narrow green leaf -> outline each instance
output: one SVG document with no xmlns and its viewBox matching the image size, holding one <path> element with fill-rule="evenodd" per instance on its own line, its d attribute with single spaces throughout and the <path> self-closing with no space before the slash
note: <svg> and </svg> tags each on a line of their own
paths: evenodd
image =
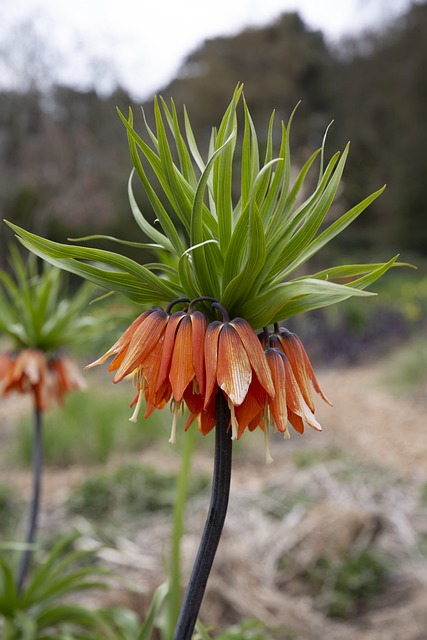
<svg viewBox="0 0 427 640">
<path fill-rule="evenodd" d="M 56 260 L 56 266 L 63 266 L 67 270 L 76 273 L 78 268 L 88 274 L 92 271 L 94 276 L 102 277 L 99 268 L 97 272 L 92 265 L 73 261 L 88 260 L 105 264 L 118 270 L 120 272 L 103 272 L 103 282 L 101 286 L 114 289 L 108 285 L 109 277 L 113 283 L 114 276 L 135 276 L 135 282 L 140 282 L 141 291 L 149 289 L 158 296 L 165 298 L 176 293 L 168 284 L 141 265 L 122 255 L 103 250 L 72 245 L 65 245 L 42 238 L 8 222 L 7 224 L 14 230 L 17 235 L 32 251 L 51 262 Z M 72 258 L 72 263 L 65 261 Z M 95 284 L 101 284 L 98 280 Z"/>
<path fill-rule="evenodd" d="M 136 640 L 151 640 L 152 633 L 154 629 L 156 621 L 159 615 L 168 593 L 169 585 L 166 582 L 157 588 L 154 594 L 150 608 Z"/>
<path fill-rule="evenodd" d="M 180 163 L 180 169 L 182 174 L 189 184 L 195 189 L 197 184 L 197 180 L 192 162 L 191 157 L 181 133 L 177 111 L 173 99 L 171 99 L 171 107 L 172 111 L 169 110 L 163 98 L 160 98 L 171 131 L 174 137 Z"/>
<path fill-rule="evenodd" d="M 66 241 L 73 242 L 86 242 L 92 240 L 104 240 L 114 242 L 125 246 L 129 246 L 137 248 L 146 249 L 162 249 L 166 248 L 161 244 L 149 243 L 143 243 L 125 240 L 117 238 L 113 236 L 106 235 L 100 234 L 94 234 L 86 236 L 74 238 L 69 236 Z M 164 239 L 167 241 L 167 238 Z"/>
<path fill-rule="evenodd" d="M 227 109 L 223 118 L 217 134 L 216 145 L 217 149 L 223 148 L 226 142 L 230 141 L 215 163 L 213 169 L 213 191 L 216 207 L 216 211 L 218 223 L 218 235 L 221 253 L 225 256 L 232 233 L 232 214 L 233 210 L 232 197 L 233 155 L 234 155 L 236 132 L 237 127 L 236 108 L 238 102 L 242 91 L 242 87 L 238 87 L 234 93 L 232 100 Z"/>
<path fill-rule="evenodd" d="M 233 315 L 233 310 L 247 297 L 247 293 L 254 285 L 254 283 L 266 260 L 266 249 L 263 225 L 262 220 L 255 202 L 254 202 L 249 215 L 248 244 L 246 262 L 242 270 L 227 286 L 221 297 L 221 302 Z"/>
<path fill-rule="evenodd" d="M 356 290 L 349 286 L 331 282 L 309 278 L 280 284 L 269 288 L 257 296 L 243 303 L 238 312 L 249 321 L 255 329 L 303 312 L 332 304 L 352 296 L 369 296 L 374 294 L 360 290 Z"/>
<path fill-rule="evenodd" d="M 168 214 L 149 183 L 141 164 L 137 163 L 138 167 L 137 171 L 140 178 L 143 183 L 151 204 L 161 226 L 167 237 L 152 226 L 145 218 L 139 208 L 133 193 L 132 182 L 133 170 L 131 173 L 128 183 L 128 194 L 132 213 L 138 225 L 146 235 L 159 244 L 167 251 L 178 253 L 184 249 L 177 231 Z"/>
<path fill-rule="evenodd" d="M 343 215 L 326 229 L 305 248 L 298 256 L 280 275 L 281 278 L 285 277 L 301 266 L 336 236 L 342 232 L 349 225 L 384 191 L 385 187 L 383 187 L 363 200 L 363 201 L 356 205 Z"/>
<path fill-rule="evenodd" d="M 201 172 L 203 172 L 205 168 L 205 164 L 203 160 L 199 151 L 191 125 L 191 124 L 186 107 L 184 105 L 184 120 L 186 135 L 188 143 L 189 148 L 197 165 Z"/>
<path fill-rule="evenodd" d="M 218 160 L 232 142 L 237 132 L 234 130 L 229 137 L 211 156 L 199 180 L 195 194 L 191 218 L 191 229 L 190 238 L 192 247 L 199 247 L 199 249 L 193 252 L 193 258 L 195 270 L 200 288 L 207 295 L 217 296 L 219 293 L 219 286 L 218 273 L 213 273 L 210 262 L 206 260 L 206 255 L 204 245 L 206 238 L 204 232 L 204 215 L 203 201 L 206 188 L 210 173 Z"/>
<path fill-rule="evenodd" d="M 271 276 L 275 276 L 279 273 L 303 251 L 313 238 L 321 225 L 332 203 L 339 185 L 348 152 L 348 146 L 339 161 L 337 166 L 329 182 L 317 201 L 307 202 L 301 210 L 304 215 L 304 220 L 292 236 L 287 239 L 287 236 L 291 228 L 295 228 L 297 222 L 303 216 L 294 216 L 289 227 L 284 227 L 282 233 L 277 234 L 274 241 L 269 249 L 269 255 L 277 255 L 277 249 L 281 244 L 283 249 L 270 272 Z M 316 191 L 321 191 L 323 181 Z"/>
</svg>

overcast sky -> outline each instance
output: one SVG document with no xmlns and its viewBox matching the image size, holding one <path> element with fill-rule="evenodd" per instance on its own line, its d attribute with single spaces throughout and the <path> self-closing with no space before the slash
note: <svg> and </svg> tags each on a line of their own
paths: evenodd
<svg viewBox="0 0 427 640">
<path fill-rule="evenodd" d="M 346 34 L 354 33 L 366 27 L 379 25 L 394 17 L 410 4 L 410 0 L 153 0 L 75 0 L 71 2 L 56 0 L 0 0 L 0 42 L 11 26 L 27 18 L 41 37 L 43 45 L 53 53 L 52 67 L 55 67 L 56 78 L 65 83 L 84 87 L 95 82 L 100 90 L 110 90 L 113 79 L 117 80 L 136 98 L 146 98 L 165 85 L 177 72 L 186 55 L 208 38 L 236 33 L 246 27 L 266 24 L 285 11 L 297 10 L 311 28 L 322 30 L 327 38 L 333 41 Z"/>
</svg>

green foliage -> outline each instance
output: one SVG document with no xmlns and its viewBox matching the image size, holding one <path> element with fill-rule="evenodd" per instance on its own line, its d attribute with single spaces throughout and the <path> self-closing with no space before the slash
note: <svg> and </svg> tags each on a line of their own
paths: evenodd
<svg viewBox="0 0 427 640">
<path fill-rule="evenodd" d="M 4 535 L 10 532 L 17 523 L 22 511 L 22 501 L 14 488 L 2 483 L 0 486 L 0 534 Z"/>
<path fill-rule="evenodd" d="M 111 522 L 121 522 L 124 517 L 141 516 L 147 513 L 165 509 L 169 510 L 174 506 L 176 490 L 176 475 L 159 473 L 155 469 L 140 465 L 124 465 L 112 474 L 103 473 L 96 475 L 83 482 L 79 487 L 75 488 L 68 501 L 67 508 L 70 512 L 82 515 L 92 520 L 107 520 Z M 191 497 L 198 493 L 206 487 L 207 481 L 204 476 L 192 475 L 188 485 L 187 496 Z"/>
<path fill-rule="evenodd" d="M 10 245 L 10 261 L 13 277 L 5 271 L 0 270 L 0 330 L 11 337 L 16 348 L 34 348 L 46 352 L 56 350 L 72 344 L 80 343 L 95 335 L 96 320 L 85 313 L 93 294 L 93 288 L 89 283 L 85 283 L 72 295 L 65 297 L 65 285 L 63 272 L 44 262 L 42 273 L 38 269 L 37 261 L 34 255 L 29 256 L 27 263 L 24 262 L 16 247 Z"/>
<path fill-rule="evenodd" d="M 373 551 L 366 549 L 360 551 L 353 551 L 339 560 L 335 561 L 320 555 L 315 564 L 304 572 L 303 576 L 312 586 L 318 594 L 317 599 L 318 603 L 330 617 L 345 618 L 356 613 L 363 604 L 367 603 L 369 599 L 380 593 L 386 581 L 388 574 L 389 564 L 383 556 Z"/>
<path fill-rule="evenodd" d="M 415 395 L 419 393 L 423 396 L 425 395 L 425 386 L 427 379 L 427 341 L 421 337 L 411 341 L 395 351 L 391 356 L 386 359 L 382 376 L 382 380 L 386 387 L 390 388 L 396 393 Z"/>
<path fill-rule="evenodd" d="M 246 103 L 243 98 L 244 122 L 240 164 L 241 190 L 236 202 L 233 197 L 232 179 L 237 132 L 237 108 L 242 95 L 242 85 L 237 87 L 219 127 L 212 130 L 208 158 L 203 161 L 186 111 L 182 130 L 173 100 L 170 108 L 163 99 L 154 101 L 155 132 L 143 116 L 149 144 L 134 130 L 132 110 L 127 118 L 119 114 L 126 129 L 135 172 L 140 179 L 159 224 L 154 226 L 140 210 L 129 180 L 129 197 L 135 221 L 146 236 L 152 241 L 151 247 L 172 254 L 177 262 L 177 267 L 161 262 L 142 265 L 118 253 L 80 246 L 55 243 L 8 223 L 25 246 L 51 263 L 142 304 L 166 303 L 184 295 L 192 299 L 203 295 L 217 298 L 233 317 L 241 316 L 258 328 L 303 312 L 334 304 L 350 297 L 368 295 L 364 290 L 397 263 L 395 258 L 386 263 L 344 265 L 289 279 L 308 261 L 355 220 L 384 190 L 379 189 L 327 225 L 325 220 L 337 194 L 348 154 L 348 146 L 325 163 L 325 141 L 306 161 L 292 185 L 292 176 L 289 137 L 293 113 L 287 126 L 281 123 L 281 139 L 277 156 L 273 156 L 273 113 L 266 138 L 265 155 L 261 158 L 257 133 Z M 307 175 L 313 168 L 315 161 L 319 162 L 316 188 L 303 202 L 299 201 Z M 148 179 L 148 169 L 154 174 L 154 180 Z M 175 149 L 170 146 L 169 136 L 173 139 Z M 162 199 L 167 200 L 169 211 L 165 208 Z"/>
<path fill-rule="evenodd" d="M 43 449 L 44 463 L 53 466 L 69 466 L 75 464 L 86 465 L 106 462 L 113 453 L 134 451 L 154 440 L 162 433 L 161 427 L 169 417 L 157 412 L 142 423 L 136 424 L 129 422 L 126 407 L 133 392 L 128 388 L 116 388 L 114 393 L 110 393 L 104 388 L 98 385 L 86 394 L 69 394 L 65 400 L 65 407 L 55 408 L 45 415 L 43 433 Z M 15 443 L 15 456 L 26 465 L 30 465 L 32 457 L 32 426 L 29 420 L 24 420 L 18 427 L 19 436 Z M 85 447 L 81 446 L 84 437 Z"/>
<path fill-rule="evenodd" d="M 211 640 L 212 637 L 216 640 L 290 640 L 295 637 L 293 631 L 288 631 L 282 628 L 272 628 L 258 620 L 246 620 L 223 631 L 217 635 L 211 636 L 208 630 L 200 622 L 196 627 L 196 633 L 193 637 L 193 640 Z"/>
<path fill-rule="evenodd" d="M 293 460 L 297 468 L 306 468 L 319 463 L 326 463 L 331 460 L 342 459 L 344 454 L 341 450 L 335 447 L 331 447 L 326 449 L 320 449 L 304 450 L 298 451 L 293 454 Z"/>
<path fill-rule="evenodd" d="M 427 506 L 427 483 L 424 483 L 421 488 L 421 501 L 423 505 Z"/>
<path fill-rule="evenodd" d="M 73 544 L 77 537 L 74 533 L 60 539 L 46 557 L 34 566 L 22 593 L 18 593 L 14 573 L 14 567 L 4 555 L 0 555 L 0 626 L 3 630 L 2 639 L 7 640 L 60 640 L 86 638 L 92 640 L 100 638 L 114 638 L 101 612 L 94 611 L 68 600 L 68 597 L 82 595 L 93 589 L 106 589 L 106 578 L 110 573 L 94 565 L 94 551 L 74 550 Z"/>
<path fill-rule="evenodd" d="M 285 497 L 281 488 L 271 487 L 263 491 L 261 504 L 260 505 L 263 511 L 274 518 L 277 518 L 281 520 L 295 507 L 307 509 L 311 505 L 314 503 L 314 498 L 304 489 L 298 490 L 294 492 L 289 492 Z"/>
</svg>

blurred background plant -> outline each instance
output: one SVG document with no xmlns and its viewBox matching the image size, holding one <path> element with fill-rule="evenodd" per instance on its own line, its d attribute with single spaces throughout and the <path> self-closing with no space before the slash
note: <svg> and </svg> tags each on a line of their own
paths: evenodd
<svg viewBox="0 0 427 640">
<path fill-rule="evenodd" d="M 67 347 L 82 343 L 99 332 L 100 324 L 86 310 L 94 294 L 93 287 L 85 284 L 66 297 L 64 275 L 58 270 L 46 265 L 40 268 L 37 260 L 31 255 L 25 263 L 16 246 L 10 245 L 10 273 L 0 270 L 0 329 L 10 340 L 10 351 L 3 351 L 0 355 L 0 391 L 5 396 L 14 392 L 31 395 L 33 406 L 32 463 L 33 469 L 32 496 L 26 540 L 17 577 L 18 593 L 22 591 L 30 560 L 32 546 L 36 539 L 40 501 L 43 448 L 42 442 L 43 414 L 55 401 L 61 404 L 66 394 L 72 390 L 85 388 L 85 383 L 77 365 L 63 350 Z"/>
<path fill-rule="evenodd" d="M 13 545 L 2 545 L 3 552 L 0 556 L 0 628 L 3 640 L 46 640 L 50 638 L 58 640 L 102 640 L 137 640 L 139 629 L 136 618 L 130 611 L 120 609 L 98 610 L 70 601 L 70 594 L 74 597 L 108 588 L 108 578 L 113 578 L 112 572 L 97 566 L 96 557 L 97 548 L 88 550 L 79 548 L 79 533 L 73 532 L 59 537 L 50 550 L 38 549 L 36 565 L 23 589 L 18 588 L 15 579 L 17 552 Z"/>
</svg>

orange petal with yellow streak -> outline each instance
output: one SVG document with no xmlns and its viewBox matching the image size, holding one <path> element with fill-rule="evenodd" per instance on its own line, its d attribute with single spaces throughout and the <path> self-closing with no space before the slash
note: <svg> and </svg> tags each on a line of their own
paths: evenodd
<svg viewBox="0 0 427 640">
<path fill-rule="evenodd" d="M 288 411 L 288 419 L 290 423 L 295 430 L 301 434 L 305 433 L 304 432 L 304 422 L 302 418 L 298 415 L 291 411 Z"/>
<path fill-rule="evenodd" d="M 156 403 L 156 391 L 158 387 L 158 379 L 159 367 L 162 356 L 163 346 L 163 336 L 158 341 L 141 366 L 141 372 L 145 381 L 146 388 L 152 402 Z"/>
<path fill-rule="evenodd" d="M 205 377 L 205 368 L 204 345 L 207 327 L 209 323 L 205 315 L 198 311 L 196 311 L 191 314 L 192 331 L 192 346 L 193 364 L 196 378 L 199 389 L 201 395 L 204 395 L 206 382 Z"/>
<path fill-rule="evenodd" d="M 267 360 L 271 373 L 276 393 L 275 397 L 267 399 L 271 415 L 278 430 L 282 432 L 286 432 L 287 420 L 287 404 L 286 381 L 286 372 L 283 360 L 283 355 L 278 349 L 270 348 L 265 351 Z"/>
<path fill-rule="evenodd" d="M 102 356 L 93 362 L 85 366 L 85 370 L 101 364 L 105 362 L 111 355 L 117 354 L 127 347 L 134 333 L 140 324 L 152 313 L 153 309 L 151 309 L 138 316 L 119 338 L 113 346 Z"/>
<path fill-rule="evenodd" d="M 292 333 L 285 328 L 281 328 L 279 334 L 279 339 L 284 352 L 290 361 L 296 378 L 306 402 L 312 411 L 314 411 L 314 404 L 312 400 L 309 383 L 311 383 L 314 389 L 322 398 L 326 403 L 332 406 L 332 404 L 322 391 L 318 382 L 306 351 L 301 341 L 297 335 Z"/>
<path fill-rule="evenodd" d="M 310 408 L 305 401 L 293 372 L 291 365 L 287 357 L 282 353 L 282 358 L 285 366 L 286 376 L 286 399 L 288 408 L 294 413 L 298 415 L 313 428 L 319 431 L 323 430 L 320 424 L 319 424 Z"/>
<path fill-rule="evenodd" d="M 266 359 L 264 350 L 257 335 L 249 323 L 245 320 L 241 318 L 235 318 L 229 323 L 237 332 L 248 356 L 252 368 L 261 384 L 270 396 L 274 396 L 275 391 L 269 368 Z"/>
<path fill-rule="evenodd" d="M 177 329 L 182 319 L 186 314 L 183 310 L 173 313 L 170 317 L 165 331 L 163 348 L 161 360 L 159 364 L 159 368 L 157 382 L 157 386 L 160 387 L 168 377 L 169 375 L 171 363 L 175 342 L 175 337 Z"/>
<path fill-rule="evenodd" d="M 190 315 L 185 315 L 182 319 L 177 329 L 169 374 L 169 378 L 172 388 L 175 401 L 179 402 L 182 398 L 185 390 L 195 376 L 193 363 L 192 344 L 192 325 Z"/>
<path fill-rule="evenodd" d="M 240 405 L 245 398 L 252 378 L 252 368 L 248 356 L 237 331 L 230 324 L 225 323 L 219 336 L 218 349 L 217 376 L 217 381 L 219 386 L 226 394 L 234 406 Z"/>
<path fill-rule="evenodd" d="M 206 435 L 215 427 L 216 423 L 216 391 L 212 396 L 210 401 L 207 407 L 200 412 L 198 416 L 198 423 L 200 432 L 204 435 Z"/>
<path fill-rule="evenodd" d="M 169 317 L 167 313 L 160 307 L 151 312 L 137 328 L 132 337 L 124 359 L 116 373 L 114 378 L 114 382 L 118 382 L 134 370 L 141 364 L 158 342 L 163 333 Z"/>
<path fill-rule="evenodd" d="M 254 375 L 253 377 L 248 392 L 243 403 L 235 408 L 235 415 L 239 426 L 237 438 L 240 438 L 243 432 L 249 425 L 253 419 L 260 415 L 265 405 L 267 394 L 265 390 Z"/>
<path fill-rule="evenodd" d="M 205 409 L 208 405 L 217 384 L 217 372 L 218 350 L 218 343 L 220 334 L 225 324 L 219 321 L 214 321 L 208 325 L 205 336 L 204 348 L 204 352 L 206 376 L 205 397 Z"/>
</svg>

